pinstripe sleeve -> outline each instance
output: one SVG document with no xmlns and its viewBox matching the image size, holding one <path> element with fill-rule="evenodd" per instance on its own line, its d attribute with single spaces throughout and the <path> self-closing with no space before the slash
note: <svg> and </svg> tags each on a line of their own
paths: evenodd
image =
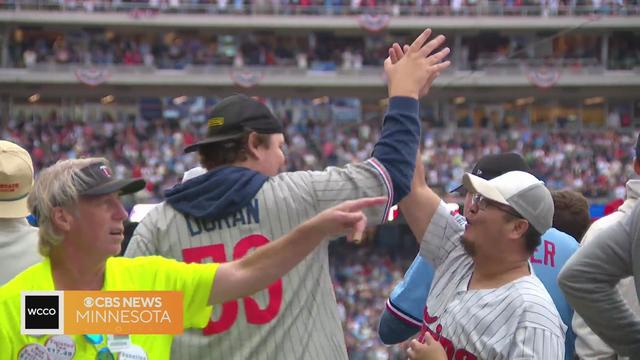
<svg viewBox="0 0 640 360">
<path fill-rule="evenodd" d="M 385 221 L 392 203 L 393 195 L 393 186 L 390 178 L 385 168 L 376 159 L 372 158 L 362 163 L 348 165 L 344 167 L 330 167 L 323 171 L 313 171 L 289 173 L 282 174 L 276 177 L 276 181 L 284 181 L 288 182 L 287 188 L 291 189 L 290 195 L 300 202 L 312 201 L 318 213 L 344 201 L 366 197 L 376 197 L 383 196 L 389 199 L 384 206 L 375 207 L 365 211 L 370 223 L 380 223 Z"/>
<path fill-rule="evenodd" d="M 442 202 L 441 202 L 433 217 L 421 242 L 420 247 L 420 255 L 429 261 L 435 268 L 439 267 L 456 247 L 461 246 L 460 240 L 464 230 L 465 219 L 459 215 L 451 215 Z"/>
<path fill-rule="evenodd" d="M 554 359 L 564 359 L 565 352 L 564 347 L 564 339 L 550 331 L 539 327 L 521 327 L 516 330 L 515 336 L 510 349 L 508 358 L 517 360 L 530 359 L 537 359 L 541 360 Z"/>
<path fill-rule="evenodd" d="M 157 245 L 158 237 L 156 233 L 158 230 L 157 226 L 153 226 L 153 222 L 156 217 L 153 209 L 137 226 L 130 240 L 124 255 L 126 257 L 134 258 L 140 256 L 146 256 L 159 254 Z"/>
</svg>

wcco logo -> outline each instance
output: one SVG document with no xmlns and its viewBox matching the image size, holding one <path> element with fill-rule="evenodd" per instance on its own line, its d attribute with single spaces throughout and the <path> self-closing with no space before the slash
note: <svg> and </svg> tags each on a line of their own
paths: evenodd
<svg viewBox="0 0 640 360">
<path fill-rule="evenodd" d="M 62 291 L 25 291 L 21 293 L 21 333 L 32 335 L 57 334 L 63 334 L 63 321 L 64 317 L 63 304 L 64 295 Z"/>
</svg>

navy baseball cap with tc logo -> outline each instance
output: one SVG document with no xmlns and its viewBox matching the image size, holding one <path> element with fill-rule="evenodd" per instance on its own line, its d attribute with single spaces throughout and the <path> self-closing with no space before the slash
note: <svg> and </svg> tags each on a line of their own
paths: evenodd
<svg viewBox="0 0 640 360">
<path fill-rule="evenodd" d="M 183 152 L 187 153 L 195 151 L 201 146 L 218 142 L 240 138 L 249 132 L 254 131 L 260 134 L 270 134 L 283 133 L 284 129 L 280 120 L 276 118 L 267 106 L 254 99 L 242 94 L 237 94 L 224 99 L 213 107 L 208 117 L 207 126 L 207 137 L 200 141 L 185 148 Z"/>
<path fill-rule="evenodd" d="M 140 178 L 134 179 L 117 179 L 113 177 L 110 167 L 105 162 L 97 162 L 80 169 L 85 181 L 82 180 L 78 187 L 79 194 L 83 196 L 95 196 L 108 194 L 116 192 L 120 195 L 124 195 L 134 193 L 144 188 L 145 184 L 144 180 Z"/>
</svg>

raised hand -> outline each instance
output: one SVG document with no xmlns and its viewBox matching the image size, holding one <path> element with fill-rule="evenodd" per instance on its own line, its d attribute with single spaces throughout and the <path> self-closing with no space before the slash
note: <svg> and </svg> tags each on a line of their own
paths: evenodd
<svg viewBox="0 0 640 360">
<path fill-rule="evenodd" d="M 389 56 L 385 61 L 384 65 L 389 83 L 388 88 L 390 97 L 395 96 L 407 96 L 418 98 L 427 95 L 435 78 L 450 65 L 450 61 L 446 61 L 440 62 L 451 52 L 448 47 L 434 54 L 430 54 L 445 41 L 444 35 L 439 35 L 425 44 L 431 33 L 431 29 L 425 29 L 414 41 L 410 46 L 406 45 L 402 48 L 396 42 L 389 50 Z"/>
</svg>

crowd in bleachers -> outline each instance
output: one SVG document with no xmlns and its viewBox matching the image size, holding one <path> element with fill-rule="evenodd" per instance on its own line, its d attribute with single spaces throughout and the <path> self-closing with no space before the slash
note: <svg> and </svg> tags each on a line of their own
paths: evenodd
<svg viewBox="0 0 640 360">
<path fill-rule="evenodd" d="M 397 16 L 408 15 L 521 15 L 528 16 L 584 15 L 596 13 L 620 15 L 637 14 L 638 0 L 550 0 L 546 1 L 526 0 L 405 0 L 400 1 L 382 0 L 34 0 L 27 2 L 6 2 L 5 6 L 17 9 L 48 9 L 79 10 L 91 12 L 98 11 L 129 11 L 139 9 L 152 10 L 152 14 L 159 12 L 198 12 L 232 14 L 293 14 L 316 15 L 350 15 L 366 13 L 385 13 Z"/>
<path fill-rule="evenodd" d="M 523 126 L 514 126 L 507 130 L 481 129 L 452 129 L 432 128 L 424 134 L 424 155 L 427 166 L 427 177 L 431 185 L 445 189 L 455 185 L 464 171 L 470 169 L 476 159 L 486 154 L 513 150 L 524 154 L 537 175 L 553 189 L 573 188 L 592 198 L 618 198 L 622 185 L 632 172 L 634 134 L 628 130 L 601 130 L 593 131 L 533 129 Z M 148 184 L 148 196 L 156 200 L 162 199 L 163 190 L 175 184 L 184 171 L 196 165 L 197 157 L 183 154 L 182 149 L 202 136 L 205 128 L 202 123 L 191 120 L 146 120 L 133 116 L 127 119 L 115 119 L 107 115 L 93 121 L 84 122 L 64 114 L 51 113 L 47 116 L 16 116 L 5 123 L 2 137 L 24 145 L 32 155 L 35 167 L 39 169 L 63 158 L 74 158 L 85 155 L 103 154 L 113 162 L 117 175 L 144 176 Z M 321 169 L 328 165 L 339 165 L 364 160 L 371 154 L 374 142 L 378 137 L 382 113 L 370 120 L 337 124 L 325 117 L 314 117 L 305 111 L 315 107 L 309 102 L 273 101 L 269 102 L 276 114 L 284 119 L 286 126 L 288 170 Z"/>
<path fill-rule="evenodd" d="M 365 37 L 357 37 L 340 39 L 316 33 L 305 34 L 301 36 L 266 34 L 222 35 L 200 35 L 172 32 L 164 34 L 116 34 L 112 32 L 91 33 L 87 32 L 55 33 L 34 33 L 19 30 L 10 45 L 11 66 L 22 67 L 30 67 L 36 64 L 80 64 L 146 66 L 162 69 L 183 69 L 188 66 L 216 65 L 251 66 L 296 66 L 301 68 L 329 66 L 334 70 L 338 66 L 360 68 L 364 65 L 381 65 L 379 55 L 382 50 L 382 42 L 365 44 Z"/>
<path fill-rule="evenodd" d="M 380 66 L 389 40 L 384 36 L 337 38 L 332 34 L 312 33 L 297 37 L 272 34 L 205 35 L 171 32 L 164 34 L 120 34 L 109 31 L 37 32 L 19 28 L 11 37 L 8 48 L 9 67 L 31 67 L 41 64 L 80 64 L 144 66 L 161 69 L 184 69 L 190 66 L 288 66 L 320 71 L 357 70 L 365 66 Z M 627 125 L 594 130 L 558 127 L 533 127 L 525 120 L 505 126 L 459 121 L 456 127 L 444 127 L 427 114 L 423 119 L 422 153 L 428 185 L 443 192 L 459 184 L 464 172 L 469 170 L 478 159 L 487 154 L 512 151 L 522 154 L 535 174 L 551 189 L 573 189 L 598 202 L 624 196 L 626 180 L 633 177 L 634 144 L 637 140 L 629 119 L 623 121 L 615 110 L 609 109 L 609 117 Z M 128 208 L 134 203 L 162 201 L 165 190 L 179 182 L 185 171 L 199 164 L 196 155 L 183 153 L 183 149 L 204 137 L 207 122 L 189 117 L 163 118 L 145 118 L 141 115 L 116 118 L 106 112 L 95 118 L 80 117 L 63 111 L 47 113 L 14 114 L 8 119 L 0 119 L 0 138 L 23 145 L 31 156 L 37 171 L 61 159 L 103 155 L 110 160 L 116 177 L 143 177 L 147 182 L 145 191 L 125 200 Z M 384 346 L 378 338 L 377 326 L 385 301 L 418 250 L 392 253 L 380 247 L 366 245 L 358 247 L 333 243 L 330 268 L 350 359 L 354 360 L 405 358 L 405 345 Z M 267 100 L 268 105 L 285 124 L 287 171 L 315 170 L 362 161 L 369 157 L 380 134 L 382 114 L 337 122 L 330 112 L 318 117 L 311 100 Z M 278 1 L 181 0 L 119 1 L 59 1 L 66 7 L 99 10 L 102 5 L 138 4 L 163 10 L 190 5 L 212 5 L 220 12 L 248 13 L 248 9 L 280 9 L 290 7 L 301 13 L 339 13 L 358 13 L 360 8 L 387 6 L 396 14 L 429 13 L 434 9 L 448 9 L 445 14 L 467 14 L 468 10 L 488 6 L 481 0 L 446 0 L 389 2 L 372 0 Z M 516 38 L 490 34 L 490 38 L 464 38 L 462 44 L 459 68 L 478 70 L 483 61 L 507 58 L 510 53 L 522 50 Z M 628 33 L 609 42 L 607 66 L 613 69 L 630 69 L 640 64 L 640 36 Z M 600 59 L 602 42 L 596 35 L 555 42 L 549 48 L 551 55 L 566 59 Z M 506 10 L 538 5 L 543 15 L 554 15 L 584 3 L 565 0 L 503 0 Z M 639 6 L 637 2 L 588 0 L 592 9 L 612 13 Z"/>
<path fill-rule="evenodd" d="M 399 253 L 393 258 L 389 256 L 389 252 L 373 246 L 356 247 L 339 242 L 332 246 L 330 261 L 335 292 L 350 359 L 355 360 L 378 359 L 394 359 L 403 357 L 404 353 L 402 345 L 387 347 L 379 339 L 377 330 L 380 316 L 384 308 L 385 302 L 394 286 L 401 280 L 404 272 L 417 252 L 417 247 L 414 252 L 405 254 Z"/>
<path fill-rule="evenodd" d="M 9 45 L 9 63 L 3 66 L 28 68 L 41 64 L 56 64 L 145 66 L 160 69 L 184 69 L 190 66 L 286 66 L 319 71 L 358 70 L 366 66 L 381 66 L 389 42 L 394 41 L 408 43 L 409 38 L 393 34 L 338 36 L 332 33 L 314 32 L 297 34 L 259 33 L 225 34 L 208 35 L 186 32 L 148 33 L 119 33 L 112 31 L 41 31 L 25 28 L 15 29 Z M 503 62 L 507 60 L 520 61 L 530 58 L 540 60 L 548 58 L 565 61 L 565 66 L 579 66 L 585 64 L 602 65 L 601 52 L 603 37 L 589 34 L 570 34 L 558 37 L 532 55 L 525 51 L 529 43 L 542 38 L 519 35 L 500 35 L 496 33 L 482 33 L 474 35 L 463 35 L 460 47 L 455 49 L 458 69 L 480 69 L 490 64 Z M 637 35 L 630 32 L 620 32 L 612 36 L 608 45 L 607 67 L 613 69 L 629 69 L 637 66 L 640 53 L 640 41 Z"/>
</svg>

